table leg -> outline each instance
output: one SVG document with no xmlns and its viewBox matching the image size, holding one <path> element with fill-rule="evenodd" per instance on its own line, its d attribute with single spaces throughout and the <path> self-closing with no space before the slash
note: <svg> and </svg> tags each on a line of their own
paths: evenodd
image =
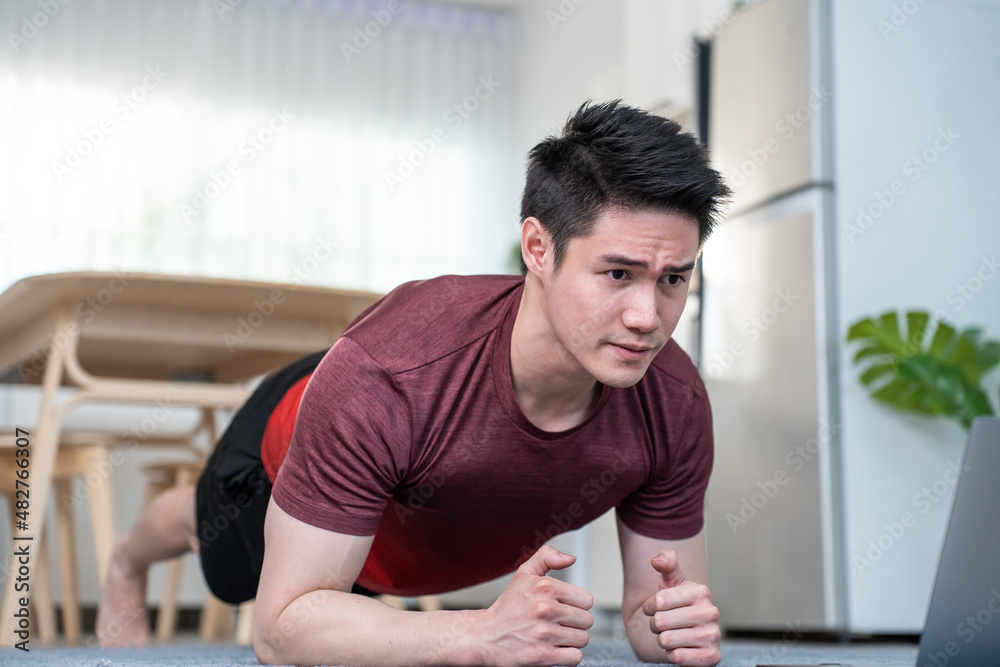
<svg viewBox="0 0 1000 667">
<path fill-rule="evenodd" d="M 162 643 L 169 643 L 174 636 L 178 614 L 178 595 L 181 581 L 183 562 L 181 555 L 167 562 L 167 571 L 164 583 L 158 614 L 156 631 L 158 640 Z M 195 481 L 193 471 L 184 467 L 175 471 L 172 488 L 194 485 Z"/>
<path fill-rule="evenodd" d="M 52 485 L 53 470 L 60 429 L 59 415 L 55 405 L 56 394 L 63 374 L 63 348 L 56 342 L 67 340 L 71 319 L 64 315 L 58 322 L 49 351 L 43 379 L 41 404 L 37 428 L 30 436 L 29 472 L 30 508 L 26 528 L 15 526 L 13 531 L 12 556 L 6 578 L 3 602 L 0 608 L 0 646 L 14 646 L 30 637 L 20 626 L 20 620 L 13 615 L 21 611 L 20 599 L 32 597 L 33 572 L 41 555 L 37 547 L 38 538 L 43 532 L 48 499 Z M 20 554 L 27 554 L 26 564 L 22 564 Z M 33 624 L 28 617 L 29 633 Z"/>
<path fill-rule="evenodd" d="M 55 644 L 57 637 L 57 630 L 52 589 L 52 582 L 47 549 L 48 545 L 44 535 L 39 534 L 38 551 L 35 567 L 35 593 L 31 601 L 33 606 L 35 623 L 38 630 L 37 635 L 42 644 Z"/>
<path fill-rule="evenodd" d="M 57 505 L 56 522 L 62 597 L 62 616 L 66 643 L 72 645 L 80 644 L 82 635 L 82 629 L 76 554 L 76 540 L 73 513 L 64 505 Z M 71 495 L 71 481 L 67 479 L 58 479 L 53 483 L 58 498 Z"/>
<path fill-rule="evenodd" d="M 103 588 L 109 567 L 113 550 L 116 540 L 116 530 L 114 508 L 113 477 L 109 475 L 92 490 L 89 502 L 99 584 Z M 108 447 L 92 447 L 87 451 L 88 470 L 112 470 Z"/>
<path fill-rule="evenodd" d="M 238 609 L 237 616 L 235 643 L 239 645 L 249 646 L 252 645 L 253 616 L 254 612 L 255 600 L 248 600 L 240 605 Z"/>
<path fill-rule="evenodd" d="M 231 618 L 233 610 L 231 606 L 217 598 L 209 592 L 206 597 L 200 622 L 199 635 L 200 641 L 204 643 L 211 643 L 217 641 L 221 633 L 227 632 L 231 626 Z"/>
</svg>

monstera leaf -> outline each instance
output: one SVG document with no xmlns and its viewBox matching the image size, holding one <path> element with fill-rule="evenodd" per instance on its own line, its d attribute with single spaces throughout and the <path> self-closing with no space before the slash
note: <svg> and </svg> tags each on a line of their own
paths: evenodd
<svg viewBox="0 0 1000 667">
<path fill-rule="evenodd" d="M 859 342 L 862 346 L 854 356 L 855 365 L 867 364 L 859 379 L 870 390 L 872 398 L 904 411 L 957 419 L 967 430 L 975 417 L 994 414 L 989 398 L 981 386 L 981 378 L 1000 363 L 1000 341 L 982 341 L 980 328 L 970 328 L 959 332 L 944 321 L 937 321 L 932 333 L 929 329 L 930 317 L 925 311 L 906 312 L 906 330 L 902 332 L 897 312 L 889 311 L 874 319 L 866 318 L 854 323 L 849 330 L 846 340 Z"/>
</svg>

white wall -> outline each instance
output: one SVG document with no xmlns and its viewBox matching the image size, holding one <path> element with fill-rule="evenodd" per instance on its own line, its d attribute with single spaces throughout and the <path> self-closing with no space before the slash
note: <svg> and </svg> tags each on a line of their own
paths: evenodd
<svg viewBox="0 0 1000 667">
<path fill-rule="evenodd" d="M 995 3 L 879 2 L 833 2 L 835 160 L 838 231 L 839 319 L 843 333 L 853 321 L 894 308 L 942 310 L 945 318 L 962 326 L 982 325 L 988 337 L 1000 339 L 1000 275 L 983 268 L 989 279 L 977 282 L 983 261 L 1000 258 L 1000 229 L 995 208 L 996 162 L 1000 149 L 996 110 L 1000 104 L 1000 7 Z M 855 631 L 918 631 L 922 628 L 954 487 L 949 485 L 940 502 L 918 505 L 913 497 L 945 476 L 949 460 L 957 461 L 964 445 L 965 433 L 953 423 L 902 416 L 872 402 L 857 381 L 858 373 L 846 353 L 841 360 L 845 522 L 850 627 Z M 879 191 L 888 191 L 897 179 L 904 189 L 865 230 L 858 223 L 858 207 L 879 210 Z M 896 540 L 888 531 L 906 511 L 917 521 Z M 912 156 L 926 151 L 937 160 L 925 170 L 914 171 Z M 858 561 L 880 537 L 887 551 L 873 551 L 871 567 Z M 958 295 L 959 285 L 980 289 L 969 301 Z M 957 136 L 949 142 L 935 139 L 950 130 Z M 900 5 L 917 10 L 906 15 Z"/>
<path fill-rule="evenodd" d="M 548 0 L 544 2 L 523 2 L 516 11 L 519 48 L 516 62 L 515 148 L 523 166 L 523 155 L 546 134 L 558 132 L 568 115 L 587 99 L 598 101 L 619 98 L 632 105 L 650 108 L 669 102 L 690 107 L 694 96 L 692 35 L 696 33 L 707 35 L 717 34 L 726 28 L 730 0 L 671 0 Z"/>
</svg>

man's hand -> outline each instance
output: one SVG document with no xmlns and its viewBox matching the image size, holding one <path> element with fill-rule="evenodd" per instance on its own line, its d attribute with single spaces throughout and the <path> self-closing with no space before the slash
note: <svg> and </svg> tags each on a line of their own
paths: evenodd
<svg viewBox="0 0 1000 667">
<path fill-rule="evenodd" d="M 708 586 L 687 581 L 680 569 L 677 556 L 673 551 L 664 550 L 650 561 L 653 567 L 660 574 L 659 591 L 645 600 L 642 610 L 650 619 L 650 629 L 657 637 L 657 644 L 666 651 L 667 659 L 679 665 L 695 667 L 715 665 L 721 660 L 719 618 L 719 611 L 712 603 Z"/>
<path fill-rule="evenodd" d="M 550 570 L 563 569 L 575 562 L 575 556 L 561 552 L 546 544 L 519 567 L 511 582 L 490 608 L 485 611 L 482 627 L 486 642 L 483 662 L 501 667 L 517 665 L 577 665 L 583 660 L 581 648 L 589 643 L 588 630 L 595 621 L 589 609 L 593 606 L 593 596 L 586 589 L 544 575 Z"/>
</svg>

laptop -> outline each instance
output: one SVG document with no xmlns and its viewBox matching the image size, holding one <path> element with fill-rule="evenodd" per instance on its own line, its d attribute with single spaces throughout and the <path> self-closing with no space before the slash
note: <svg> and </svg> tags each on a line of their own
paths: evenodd
<svg viewBox="0 0 1000 667">
<path fill-rule="evenodd" d="M 940 559 L 924 629 L 920 639 L 916 667 L 980 667 L 1000 664 L 1000 418 L 981 418 L 974 420 L 971 428 Z M 871 663 L 824 663 L 785 665 L 780 667 L 810 667 L 817 664 L 851 664 L 855 667 L 876 667 Z M 761 664 L 757 667 L 774 667 Z"/>
</svg>

